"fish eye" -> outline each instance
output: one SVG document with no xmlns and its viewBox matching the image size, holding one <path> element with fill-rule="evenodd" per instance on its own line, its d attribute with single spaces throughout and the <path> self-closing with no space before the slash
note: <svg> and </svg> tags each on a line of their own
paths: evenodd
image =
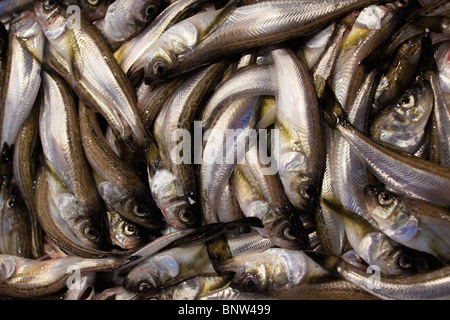
<svg viewBox="0 0 450 320">
<path fill-rule="evenodd" d="M 148 280 L 141 280 L 137 285 L 138 291 L 144 293 L 149 292 L 152 288 L 151 284 L 146 281 Z"/>
<path fill-rule="evenodd" d="M 297 228 L 288 227 L 286 228 L 285 228 L 283 233 L 285 238 L 291 241 L 293 241 L 297 240 L 300 234 L 299 230 L 295 229 Z"/>
<path fill-rule="evenodd" d="M 137 231 L 136 226 L 130 223 L 128 223 L 124 225 L 123 230 L 125 234 L 125 235 L 130 236 L 134 235 L 136 232 Z"/>
<path fill-rule="evenodd" d="M 145 19 L 147 22 L 151 20 L 156 14 L 157 12 L 157 8 L 154 4 L 150 4 L 150 5 L 146 7 L 144 12 L 145 14 Z"/>
<path fill-rule="evenodd" d="M 43 5 L 45 10 L 51 10 L 55 8 L 56 6 L 56 1 L 54 0 L 48 0 L 46 1 L 45 1 Z"/>
<path fill-rule="evenodd" d="M 392 203 L 394 199 L 390 193 L 384 191 L 378 194 L 378 202 L 383 206 L 388 206 Z"/>
<path fill-rule="evenodd" d="M 148 213 L 148 211 L 146 207 L 139 205 L 135 205 L 133 208 L 133 212 L 136 216 L 141 217 L 143 217 L 147 215 Z"/>
<path fill-rule="evenodd" d="M 243 289 L 246 291 L 255 291 L 258 287 L 258 282 L 257 278 L 251 275 L 246 277 L 245 277 L 242 283 Z"/>
<path fill-rule="evenodd" d="M 6 204 L 9 209 L 15 208 L 14 207 L 16 203 L 16 201 L 15 197 L 10 197 L 7 201 L 7 203 Z"/>
<path fill-rule="evenodd" d="M 179 212 L 179 216 L 180 220 L 184 222 L 184 223 L 188 223 L 192 221 L 194 217 L 194 216 L 191 210 L 184 209 Z"/>
<path fill-rule="evenodd" d="M 95 227 L 89 226 L 85 228 L 84 232 L 87 238 L 91 240 L 96 240 L 100 237 L 100 233 Z"/>
<path fill-rule="evenodd" d="M 159 78 L 163 79 L 164 78 L 166 77 L 167 71 L 167 67 L 165 63 L 160 61 L 158 61 L 153 64 L 153 74 Z"/>
<path fill-rule="evenodd" d="M 314 187 L 311 185 L 310 185 L 303 187 L 303 189 L 301 191 L 301 196 L 302 194 L 303 198 L 308 199 L 308 200 L 312 198 L 314 193 Z"/>
<path fill-rule="evenodd" d="M 410 108 L 414 106 L 415 104 L 415 100 L 413 95 L 409 94 L 405 94 L 405 95 L 401 97 L 400 102 L 402 108 Z"/>
<path fill-rule="evenodd" d="M 405 269 L 409 269 L 413 267 L 413 261 L 414 263 L 412 256 L 408 254 L 404 253 L 402 253 L 399 257 L 398 263 L 401 268 Z"/>
<path fill-rule="evenodd" d="M 97 6 L 99 4 L 100 0 L 88 0 L 86 1 L 90 4 L 89 5 L 93 6 Z"/>
</svg>

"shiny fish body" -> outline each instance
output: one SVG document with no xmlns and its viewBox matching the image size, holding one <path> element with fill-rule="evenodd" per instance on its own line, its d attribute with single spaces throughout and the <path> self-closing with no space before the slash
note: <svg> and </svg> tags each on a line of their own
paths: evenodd
<svg viewBox="0 0 450 320">
<path fill-rule="evenodd" d="M 220 84 L 218 86 L 206 105 L 203 109 L 202 114 L 202 124 L 205 129 L 209 128 L 214 117 L 214 116 L 218 114 L 223 106 L 237 97 L 263 95 L 275 95 L 277 88 L 271 77 L 270 65 L 252 65 L 242 68 L 233 74 L 227 79 Z"/>
<path fill-rule="evenodd" d="M 198 200 L 197 187 L 195 173 L 195 168 L 192 162 L 193 154 L 184 154 L 190 148 L 191 144 L 183 140 L 187 139 L 186 133 L 192 133 L 192 122 L 198 116 L 203 97 L 211 91 L 216 80 L 220 75 L 224 67 L 224 63 L 218 63 L 205 68 L 194 73 L 184 81 L 184 82 L 173 94 L 156 120 L 154 128 L 154 134 L 159 142 L 158 146 L 160 151 L 163 164 L 165 168 L 169 169 L 171 173 L 179 179 L 179 184 L 182 188 L 182 193 L 178 199 L 174 199 L 177 204 L 171 202 L 169 195 L 157 194 L 157 199 L 165 199 L 166 203 L 158 203 L 161 209 L 169 222 L 178 229 L 191 227 L 201 222 L 201 218 L 198 212 Z M 183 152 L 183 156 L 180 160 L 180 152 Z M 181 149 L 180 148 L 180 138 L 182 138 Z M 152 183 L 158 183 L 154 178 Z M 176 141 L 174 138 L 174 132 L 176 135 Z M 171 206 L 175 204 L 175 208 Z"/>
<path fill-rule="evenodd" d="M 274 62 L 273 76 L 277 79 L 277 85 L 278 89 L 276 97 L 277 108 L 275 126 L 280 132 L 280 148 L 273 150 L 278 167 L 280 178 L 287 196 L 296 209 L 303 213 L 309 213 L 313 209 L 320 185 L 320 180 L 323 172 L 325 152 L 325 141 L 322 131 L 324 126 L 314 85 L 305 63 L 295 57 L 290 49 L 282 48 L 276 48 L 271 51 L 271 56 Z"/>
<path fill-rule="evenodd" d="M 378 223 L 382 231 L 392 239 L 408 247 L 434 255 L 444 263 L 448 263 L 450 256 L 450 214 L 445 210 L 420 201 L 399 198 L 388 192 L 378 189 L 370 188 L 366 192 L 367 207 L 371 215 Z"/>
<path fill-rule="evenodd" d="M 1 147 L 3 148 L 5 144 L 10 147 L 14 145 L 19 130 L 26 120 L 33 106 L 39 90 L 41 82 L 41 65 L 32 55 L 36 55 L 37 59 L 42 60 L 44 47 L 44 36 L 40 26 L 37 22 L 33 11 L 24 11 L 11 22 L 7 67 L 2 102 L 4 106 L 2 118 Z M 20 39 L 27 42 L 26 47 L 23 44 Z M 31 50 L 32 54 L 27 50 Z"/>
<path fill-rule="evenodd" d="M 308 253 L 314 260 L 331 272 L 346 280 L 355 284 L 364 290 L 382 299 L 390 300 L 427 300 L 436 299 L 441 300 L 449 298 L 450 286 L 450 279 L 449 274 L 450 270 L 448 266 L 436 269 L 432 271 L 405 277 L 390 277 L 380 276 L 376 286 L 366 284 L 371 283 L 370 274 L 351 265 L 343 260 L 338 258 L 317 253 Z"/>
<path fill-rule="evenodd" d="M 31 250 L 32 258 L 37 259 L 44 255 L 43 248 L 43 232 L 36 215 L 34 191 L 34 181 L 36 173 L 37 152 L 40 141 L 39 134 L 39 118 L 41 98 L 38 97 L 32 110 L 27 120 L 21 129 L 15 142 L 13 159 L 12 163 L 13 169 L 14 181 L 27 208 L 30 216 L 31 234 Z"/>
<path fill-rule="evenodd" d="M 338 217 L 342 223 L 345 229 L 347 238 L 351 246 L 362 260 L 363 260 L 369 265 L 377 265 L 382 273 L 386 275 L 400 275 L 405 273 L 405 269 L 400 266 L 400 260 L 405 253 L 402 248 L 391 241 L 389 237 L 379 230 L 374 227 L 366 220 L 356 214 L 334 204 L 328 201 L 324 201 L 324 207 Z"/>
<path fill-rule="evenodd" d="M 338 100 L 346 111 L 349 109 L 355 99 L 356 91 L 361 85 L 364 65 L 361 63 L 377 46 L 386 41 L 400 20 L 399 14 L 403 5 L 399 3 L 395 2 L 380 6 L 369 6 L 363 9 L 356 20 L 343 45 L 339 56 L 337 60 L 333 78 L 334 89 Z"/>
<path fill-rule="evenodd" d="M 415 158 L 412 156 L 387 149 L 359 132 L 345 119 L 341 118 L 336 128 L 357 151 L 360 157 L 375 176 L 391 188 L 403 195 L 436 203 L 442 205 L 450 205 L 450 200 L 447 195 L 450 190 L 450 171 L 445 167 L 434 164 L 428 161 Z"/>
<path fill-rule="evenodd" d="M 28 8 L 31 9 L 33 5 L 33 0 L 5 0 L 0 2 L 0 16 L 1 18 L 12 15 L 14 13 Z"/>
<path fill-rule="evenodd" d="M 93 170 L 96 174 L 96 188 L 100 196 L 111 210 L 120 214 L 125 218 L 138 225 L 151 229 L 157 230 L 162 229 L 164 224 L 158 211 L 152 200 L 149 189 L 133 169 L 131 165 L 124 162 L 108 145 L 104 137 L 97 119 L 96 113 L 80 102 L 79 108 L 80 130 L 80 134 L 87 160 Z"/>
<path fill-rule="evenodd" d="M 110 44 L 115 46 L 137 35 L 145 26 L 155 18 L 159 10 L 160 0 L 136 0 L 130 1 L 116 0 L 109 6 L 105 16 L 101 25 L 101 31 Z"/>
<path fill-rule="evenodd" d="M 388 145 L 394 149 L 408 153 L 413 154 L 421 147 L 424 142 L 425 136 L 425 129 L 429 121 L 433 108 L 433 95 L 431 85 L 426 81 L 416 85 L 412 88 L 406 91 L 396 104 L 386 108 L 373 122 L 371 128 L 371 136 L 373 140 Z"/>
<path fill-rule="evenodd" d="M 376 224 L 367 212 L 364 199 L 364 189 L 369 183 L 369 177 L 365 163 L 358 158 L 358 153 L 353 149 L 348 141 L 337 132 L 334 132 L 332 149 L 329 152 L 330 158 L 331 184 L 337 199 L 346 208 L 364 218 L 372 225 L 376 228 Z M 362 132 L 367 132 L 370 107 L 373 96 L 376 83 L 376 72 L 370 72 L 365 77 L 353 103 L 350 107 L 348 113 L 349 119 L 355 127 Z"/>
<path fill-rule="evenodd" d="M 91 223 L 100 232 L 102 223 L 104 218 L 103 213 L 103 205 L 99 196 L 92 173 L 83 151 L 80 133 L 78 116 L 74 99 L 71 92 L 66 85 L 61 79 L 55 79 L 44 72 L 42 76 L 43 82 L 43 95 L 40 113 L 39 127 L 42 146 L 47 165 L 58 178 L 65 185 L 79 205 L 79 209 L 78 214 Z M 80 234 L 85 237 L 84 233 Z M 61 212 L 63 215 L 67 213 Z"/>
<path fill-rule="evenodd" d="M 391 103 L 402 94 L 403 91 L 407 89 L 407 86 L 411 81 L 419 61 L 421 49 L 421 37 L 416 37 L 401 45 L 387 70 L 382 76 L 376 91 L 373 107 L 373 113 L 382 111 L 387 105 Z"/>
<path fill-rule="evenodd" d="M 307 229 L 306 231 L 301 220 L 306 218 L 300 215 L 289 201 L 286 195 L 283 191 L 283 186 L 279 176 L 264 174 L 265 167 L 260 163 L 258 151 L 256 146 L 250 146 L 245 156 L 245 164 L 239 165 L 235 170 L 240 171 L 235 179 L 239 178 L 247 181 L 251 185 L 247 187 L 256 189 L 262 200 L 267 202 L 269 206 L 268 212 L 258 216 L 262 220 L 265 232 L 271 241 L 279 247 L 294 249 L 307 247 L 310 245 L 306 237 Z M 240 192 L 246 192 L 241 189 Z"/>
<path fill-rule="evenodd" d="M 311 281 L 315 279 L 328 276 L 328 272 L 318 265 L 301 251 L 278 248 L 271 248 L 262 252 L 250 253 L 235 257 L 225 263 L 221 268 L 222 272 L 235 272 L 231 286 L 239 290 L 246 292 L 254 292 L 266 295 L 275 298 L 283 291 L 288 290 L 297 285 Z"/>
<path fill-rule="evenodd" d="M 327 1 L 318 3 L 314 1 L 268 1 L 248 5 L 236 8 L 224 22 L 219 26 L 205 39 L 196 36 L 204 32 L 198 29 L 196 18 L 184 21 L 168 30 L 163 37 L 159 38 L 141 59 L 146 63 L 138 62 L 139 67 L 144 67 L 145 76 L 148 81 L 156 80 L 186 72 L 227 54 L 245 51 L 256 47 L 279 43 L 296 36 L 308 34 L 339 16 L 356 9 L 379 2 L 380 1 Z M 173 37 L 182 39 L 183 46 L 175 48 L 171 45 Z M 163 66 L 164 70 L 157 67 Z"/>
<path fill-rule="evenodd" d="M 118 265 L 120 260 L 112 258 L 96 259 L 87 259 L 79 257 L 69 257 L 41 261 L 23 258 L 7 255 L 0 255 L 0 269 L 2 272 L 0 275 L 0 294 L 7 295 L 11 297 L 22 298 L 38 297 L 55 293 L 67 287 L 69 277 L 73 275 L 74 266 L 78 268 L 81 272 L 98 271 L 111 271 Z"/>
<path fill-rule="evenodd" d="M 167 250 L 152 257 L 134 268 L 129 272 L 124 281 L 124 288 L 133 292 L 139 292 L 147 295 L 151 295 L 156 293 L 163 288 L 171 286 L 195 276 L 212 276 L 216 274 L 204 245 L 194 246 Z"/>
<path fill-rule="evenodd" d="M 85 100 L 86 104 L 95 109 L 102 114 L 114 130 L 118 137 L 124 141 L 132 141 L 139 146 L 145 146 L 148 138 L 147 133 L 138 114 L 135 95 L 129 82 L 113 57 L 111 51 L 97 30 L 82 17 L 79 26 L 69 28 L 67 14 L 63 8 L 54 3 L 50 8 L 43 3 L 38 1 L 35 5 L 35 11 L 44 33 L 52 48 L 49 52 L 51 56 L 49 62 L 72 87 L 79 97 Z"/>
<path fill-rule="evenodd" d="M 176 22 L 186 13 L 198 4 L 204 2 L 204 0 L 177 0 L 168 7 L 138 35 L 121 46 L 114 54 L 116 59 L 125 73 L 128 73 L 130 69 L 148 49 L 170 26 Z"/>
</svg>

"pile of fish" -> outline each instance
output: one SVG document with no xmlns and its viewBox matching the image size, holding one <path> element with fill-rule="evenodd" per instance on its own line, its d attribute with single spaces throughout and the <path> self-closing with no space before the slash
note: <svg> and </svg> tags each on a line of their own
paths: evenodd
<svg viewBox="0 0 450 320">
<path fill-rule="evenodd" d="M 449 0 L 230 0 L 4 0 L 0 2 L 0 149 L 0 296 L 4 299 L 171 299 L 175 300 L 344 299 L 445 299 L 450 297 L 450 6 Z"/>
</svg>

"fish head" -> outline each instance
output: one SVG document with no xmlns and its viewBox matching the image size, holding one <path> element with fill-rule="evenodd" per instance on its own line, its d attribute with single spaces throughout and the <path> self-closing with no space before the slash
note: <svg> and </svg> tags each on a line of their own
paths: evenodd
<svg viewBox="0 0 450 320">
<path fill-rule="evenodd" d="M 196 201 L 191 198 L 188 191 L 174 174 L 168 170 L 162 169 L 164 170 L 157 170 L 154 177 L 150 180 L 150 186 L 153 198 L 158 206 L 161 210 L 164 217 L 168 224 L 179 230 L 186 229 L 194 226 L 199 223 L 199 217 Z"/>
<path fill-rule="evenodd" d="M 390 221 L 394 219 L 399 209 L 399 201 L 396 196 L 392 193 L 382 188 L 370 187 L 365 188 L 365 202 L 369 213 L 378 223 L 382 225 L 386 225 Z"/>
<path fill-rule="evenodd" d="M 108 222 L 110 234 L 111 243 L 121 248 L 126 250 L 136 248 L 145 243 L 146 239 L 146 235 L 145 231 L 135 224 L 129 221 L 116 212 L 112 210 L 107 211 Z"/>
<path fill-rule="evenodd" d="M 180 64 L 180 60 L 188 53 L 193 50 L 193 47 L 199 42 L 199 33 L 195 25 L 187 21 L 176 24 L 166 31 L 151 47 L 145 55 L 145 59 L 141 59 L 146 62 L 137 61 L 130 69 L 131 74 L 138 71 L 143 67 L 145 83 L 148 84 L 155 82 L 159 82 L 164 80 L 171 76 L 176 75 Z"/>
<path fill-rule="evenodd" d="M 140 23 L 144 24 L 148 23 L 154 19 L 157 15 L 160 7 L 161 1 L 159 0 L 142 0 L 138 1 L 135 1 L 136 5 L 134 12 L 135 12 L 135 16 Z"/>
<path fill-rule="evenodd" d="M 180 201 L 172 201 L 169 206 L 163 208 L 162 211 L 165 218 L 168 224 L 179 230 L 190 228 L 195 226 L 198 221 L 197 215 L 194 213 L 196 212 L 192 205 L 186 200 Z"/>
<path fill-rule="evenodd" d="M 261 217 L 264 227 L 264 231 L 274 244 L 279 247 L 289 249 L 297 249 L 301 250 L 309 247 L 309 240 L 299 216 L 294 212 L 286 216 L 277 214 L 271 209 L 270 209 L 267 214 Z"/>
<path fill-rule="evenodd" d="M 433 108 L 433 96 L 430 84 L 426 81 L 422 81 L 409 89 L 393 104 L 389 106 L 381 113 L 376 118 L 373 123 L 371 129 L 371 134 L 374 139 L 394 146 L 404 151 L 411 153 L 415 152 L 423 138 L 424 132 Z"/>
<path fill-rule="evenodd" d="M 67 21 L 65 17 L 65 9 L 55 0 L 35 0 L 34 5 L 35 13 L 36 17 L 44 32 L 46 36 L 50 39 L 55 39 L 59 37 L 66 32 L 68 28 Z"/>
<path fill-rule="evenodd" d="M 105 181 L 99 184 L 98 189 L 100 195 L 104 202 L 114 211 L 134 223 L 153 230 L 159 230 L 165 226 L 162 220 L 156 212 L 157 211 L 155 207 L 151 202 L 150 196 L 147 196 L 145 192 L 138 190 L 133 190 L 129 189 L 125 190 L 119 186 L 113 183 Z"/>
<path fill-rule="evenodd" d="M 271 264 L 260 257 L 266 258 L 265 255 L 247 254 L 241 256 L 235 257 L 224 263 L 220 268 L 220 272 L 223 274 L 234 274 L 230 284 L 230 287 L 247 292 L 264 292 L 270 289 L 270 284 Z"/>
<path fill-rule="evenodd" d="M 100 212 L 82 204 L 70 193 L 66 192 L 60 192 L 55 199 L 55 208 L 62 219 L 70 226 L 72 231 L 76 238 L 89 247 L 94 248 L 102 248 L 105 244 L 106 238 L 103 231 L 106 230 L 106 224 Z"/>
</svg>

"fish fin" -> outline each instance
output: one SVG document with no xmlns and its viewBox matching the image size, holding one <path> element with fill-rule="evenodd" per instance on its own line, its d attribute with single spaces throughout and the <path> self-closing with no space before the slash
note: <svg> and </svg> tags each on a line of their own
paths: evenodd
<svg viewBox="0 0 450 320">
<path fill-rule="evenodd" d="M 218 29 L 222 23 L 226 21 L 228 17 L 232 14 L 237 7 L 239 3 L 239 0 L 231 0 L 221 9 L 220 9 L 216 17 L 209 26 L 202 31 L 202 35 L 201 37 L 202 41 L 212 34 L 214 33 L 214 31 Z"/>
</svg>

